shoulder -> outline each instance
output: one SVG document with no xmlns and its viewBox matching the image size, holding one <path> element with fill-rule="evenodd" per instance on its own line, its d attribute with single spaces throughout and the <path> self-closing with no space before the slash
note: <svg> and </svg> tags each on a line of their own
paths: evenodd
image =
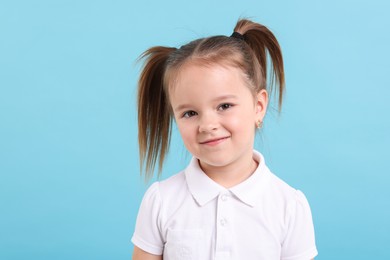
<svg viewBox="0 0 390 260">
<path fill-rule="evenodd" d="M 180 188 L 185 182 L 185 177 L 184 170 L 180 172 L 175 174 L 171 176 L 164 180 L 155 181 L 155 182 L 150 185 L 145 194 L 151 193 L 152 194 L 169 192 L 177 188 Z"/>
<path fill-rule="evenodd" d="M 268 191 L 272 200 L 273 197 L 273 205 L 278 205 L 283 217 L 282 221 L 283 225 L 282 239 L 283 243 L 282 252 L 282 259 L 310 259 L 317 255 L 315 243 L 314 229 L 311 211 L 309 204 L 303 192 L 294 188 L 278 177 L 269 171 L 269 187 Z"/>
<path fill-rule="evenodd" d="M 177 173 L 164 180 L 158 182 L 160 186 L 160 187 L 165 188 L 166 186 L 173 187 L 183 184 L 184 181 L 185 183 L 185 177 L 184 170 Z"/>
<path fill-rule="evenodd" d="M 270 171 L 268 171 L 268 176 L 269 184 L 267 189 L 269 195 L 275 203 L 279 205 L 287 211 L 294 211 L 297 207 L 310 209 L 310 207 L 306 197 L 302 191 L 291 186 Z"/>
<path fill-rule="evenodd" d="M 181 200 L 181 197 L 185 196 L 185 191 L 183 191 L 183 187 L 185 187 L 185 180 L 183 172 L 181 172 L 165 180 L 152 183 L 145 193 L 142 200 L 138 216 L 142 219 L 149 218 L 155 219 L 159 219 L 163 218 L 167 213 L 167 209 L 172 208 L 172 204 L 174 205 Z"/>
<path fill-rule="evenodd" d="M 270 173 L 270 192 L 272 195 L 276 204 L 280 206 L 284 213 L 286 224 L 293 222 L 295 223 L 299 222 L 303 222 L 307 224 L 302 224 L 302 226 L 310 226 L 311 229 L 312 222 L 312 218 L 310 206 L 306 197 L 302 191 L 294 188 L 278 177 L 272 173 Z"/>
<path fill-rule="evenodd" d="M 166 179 L 159 182 L 158 183 L 159 190 L 161 194 L 162 197 L 170 196 L 174 195 L 186 188 L 186 181 L 184 171 L 182 171 Z"/>
<path fill-rule="evenodd" d="M 265 196 L 274 199 L 280 200 L 284 202 L 288 202 L 295 199 L 298 193 L 298 190 L 288 184 L 283 180 L 276 175 L 269 169 L 264 157 L 260 152 L 254 150 L 254 158 L 260 162 L 258 168 L 258 172 L 260 177 L 257 177 L 256 181 L 259 187 L 259 184 L 264 191 Z"/>
<path fill-rule="evenodd" d="M 282 222 L 283 224 L 282 255 L 282 259 L 313 259 L 317 254 L 314 231 L 313 221 L 310 206 L 303 192 L 292 187 L 275 175 L 271 174 L 271 178 L 274 186 L 271 189 L 278 199 L 283 218 Z"/>
<path fill-rule="evenodd" d="M 161 232 L 165 235 L 165 224 L 175 213 L 182 206 L 192 202 L 192 196 L 189 191 L 188 186 L 186 180 L 184 170 L 164 180 L 153 183 L 148 190 L 145 195 L 144 200 L 149 201 L 144 204 L 148 204 L 149 211 L 154 212 L 156 216 L 158 216 L 161 226 Z"/>
<path fill-rule="evenodd" d="M 288 202 L 292 200 L 295 200 L 297 195 L 301 192 L 288 184 L 283 180 L 270 171 L 268 169 L 268 179 L 270 183 L 269 187 L 268 185 L 269 192 L 273 193 L 276 197 L 279 197 L 285 201 Z"/>
<path fill-rule="evenodd" d="M 161 204 L 164 204 L 164 202 L 171 201 L 172 198 L 177 198 L 182 195 L 187 193 L 187 186 L 184 171 L 182 171 L 164 180 L 154 182 L 147 190 L 144 196 L 144 200 L 152 200 Z"/>
</svg>

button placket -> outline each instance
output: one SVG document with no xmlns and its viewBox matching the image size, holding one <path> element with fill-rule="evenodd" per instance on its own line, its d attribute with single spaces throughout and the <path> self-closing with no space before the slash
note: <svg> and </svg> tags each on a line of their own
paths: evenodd
<svg viewBox="0 0 390 260">
<path fill-rule="evenodd" d="M 220 221 L 220 225 L 224 227 L 227 225 L 227 220 L 225 218 L 221 218 Z"/>
<path fill-rule="evenodd" d="M 229 224 L 231 220 L 232 216 L 231 203 L 229 203 L 229 194 L 221 193 L 218 198 L 217 208 L 216 231 L 216 255 L 230 255 L 231 248 L 232 246 L 231 242 L 232 230 Z"/>
<path fill-rule="evenodd" d="M 225 202 L 228 200 L 228 195 L 224 194 L 222 196 L 221 194 L 221 199 L 224 203 Z"/>
</svg>

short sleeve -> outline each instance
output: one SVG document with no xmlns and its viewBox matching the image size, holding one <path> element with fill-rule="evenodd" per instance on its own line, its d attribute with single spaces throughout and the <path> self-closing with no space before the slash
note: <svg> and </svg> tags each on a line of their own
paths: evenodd
<svg viewBox="0 0 390 260">
<path fill-rule="evenodd" d="M 146 192 L 141 203 L 136 222 L 135 230 L 133 236 L 131 240 L 134 245 L 147 252 L 153 254 L 158 255 L 162 255 L 164 245 L 161 233 L 160 216 L 161 218 L 161 199 L 159 191 L 159 183 L 157 182 L 152 184 Z"/>
<path fill-rule="evenodd" d="M 288 207 L 287 212 L 287 232 L 284 240 L 282 246 L 282 251 L 281 260 L 309 260 L 313 258 L 318 254 L 315 243 L 315 237 L 312 216 L 309 204 L 305 196 L 302 192 L 298 190 L 295 195 L 295 201 L 291 203 Z"/>
</svg>

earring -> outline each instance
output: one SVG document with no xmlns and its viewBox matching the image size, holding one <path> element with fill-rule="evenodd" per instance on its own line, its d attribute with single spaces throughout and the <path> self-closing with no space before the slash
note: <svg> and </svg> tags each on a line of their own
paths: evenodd
<svg viewBox="0 0 390 260">
<path fill-rule="evenodd" d="M 256 123 L 256 127 L 259 129 L 262 128 L 263 124 L 264 123 L 260 120 L 259 119 Z"/>
</svg>

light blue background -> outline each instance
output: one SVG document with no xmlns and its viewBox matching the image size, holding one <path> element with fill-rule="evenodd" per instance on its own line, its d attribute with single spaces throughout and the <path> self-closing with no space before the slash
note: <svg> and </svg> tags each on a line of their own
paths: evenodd
<svg viewBox="0 0 390 260">
<path fill-rule="evenodd" d="M 256 147 L 263 152 L 271 169 L 291 185 L 304 191 L 311 204 L 315 225 L 319 259 L 389 259 L 390 223 L 390 173 L 389 169 L 390 91 L 390 37 L 389 2 L 384 0 L 364 1 L 348 0 L 314 1 L 310 0 L 292 1 L 149 1 L 48 1 L 1 1 L 0 9 L 0 259 L 129 259 L 132 251 L 131 238 L 140 201 L 147 186 L 139 176 L 135 102 L 136 86 L 139 68 L 135 61 L 141 52 L 154 45 L 179 46 L 195 38 L 219 34 L 230 35 L 239 16 L 249 17 L 268 26 L 277 36 L 284 52 L 287 86 L 287 94 L 283 112 L 279 115 L 271 108 Z M 164 170 L 163 179 L 183 168 L 189 159 L 175 130 L 172 149 Z"/>
</svg>

